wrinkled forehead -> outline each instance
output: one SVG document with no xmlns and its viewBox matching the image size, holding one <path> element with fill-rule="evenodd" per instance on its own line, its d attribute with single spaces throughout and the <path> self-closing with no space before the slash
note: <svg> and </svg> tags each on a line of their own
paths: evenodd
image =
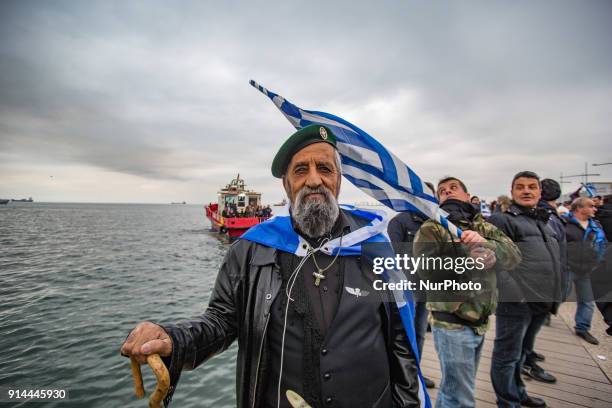
<svg viewBox="0 0 612 408">
<path fill-rule="evenodd" d="M 301 149 L 294 154 L 288 166 L 289 169 L 294 167 L 298 164 L 311 163 L 309 162 L 322 163 L 328 163 L 335 164 L 335 149 L 331 144 L 324 142 L 317 142 L 309 145 Z"/>
</svg>

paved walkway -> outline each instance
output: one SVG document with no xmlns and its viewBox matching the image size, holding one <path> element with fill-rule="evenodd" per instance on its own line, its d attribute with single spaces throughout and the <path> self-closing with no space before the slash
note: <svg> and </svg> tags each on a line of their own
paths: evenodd
<svg viewBox="0 0 612 408">
<path fill-rule="evenodd" d="M 525 377 L 528 393 L 543 398 L 551 408 L 586 407 L 591 408 L 612 408 L 612 385 L 610 367 L 612 344 L 612 337 L 608 336 L 599 328 L 603 327 L 599 313 L 595 312 L 593 333 L 602 343 L 598 348 L 586 343 L 576 336 L 571 329 L 574 304 L 569 303 L 563 305 L 559 316 L 553 316 L 550 327 L 544 326 L 536 340 L 536 351 L 545 355 L 546 361 L 540 364 L 548 371 L 557 377 L 557 384 L 547 384 L 534 381 Z M 490 369 L 494 335 L 494 322 L 485 339 L 485 343 L 477 376 L 476 391 L 477 407 L 495 407 L 495 397 L 490 378 Z M 422 367 L 424 374 L 439 384 L 441 376 L 440 369 L 431 334 L 427 333 Z M 435 400 L 437 389 L 430 390 L 430 396 Z M 607 360 L 601 360 L 598 356 L 603 356 Z"/>
</svg>

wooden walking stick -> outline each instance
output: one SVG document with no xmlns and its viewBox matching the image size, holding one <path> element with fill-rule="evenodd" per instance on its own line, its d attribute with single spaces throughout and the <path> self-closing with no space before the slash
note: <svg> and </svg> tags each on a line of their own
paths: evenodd
<svg viewBox="0 0 612 408">
<path fill-rule="evenodd" d="M 154 354 L 147 356 L 147 362 L 157 379 L 157 386 L 149 400 L 149 408 L 160 408 L 162 407 L 161 403 L 166 396 L 170 385 L 170 379 L 169 372 L 158 354 Z M 133 356 L 131 359 L 131 368 L 134 379 L 134 387 L 136 398 L 143 398 L 145 394 L 140 365 Z"/>
</svg>

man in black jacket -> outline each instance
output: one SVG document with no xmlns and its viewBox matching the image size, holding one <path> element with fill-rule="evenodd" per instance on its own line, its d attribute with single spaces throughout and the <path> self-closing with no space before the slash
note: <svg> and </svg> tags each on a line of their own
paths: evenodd
<svg viewBox="0 0 612 408">
<path fill-rule="evenodd" d="M 207 308 L 203 315 L 191 321 L 159 326 L 150 322 L 142 322 L 131 333 L 121 349 L 122 354 L 133 356 L 142 363 L 147 355 L 157 353 L 164 356 L 171 378 L 169 401 L 182 371 L 195 368 L 214 355 L 224 351 L 234 340 L 238 340 L 236 384 L 238 408 L 255 408 L 290 407 L 284 396 L 287 389 L 298 391 L 312 407 L 420 407 L 417 362 L 406 337 L 397 308 L 379 293 L 371 290 L 372 273 L 361 270 L 358 257 L 350 256 L 333 257 L 318 252 L 308 259 L 243 239 L 231 246 L 222 264 Z M 362 227 L 368 222 L 339 208 L 337 202 L 341 177 L 339 158 L 335 149 L 335 137 L 329 128 L 312 124 L 295 133 L 283 145 L 273 161 L 272 174 L 281 179 L 290 201 L 292 227 L 305 239 L 304 246 L 317 247 Z M 356 289 L 370 286 L 369 294 L 353 295 Z"/>
<path fill-rule="evenodd" d="M 547 404 L 541 399 L 528 395 L 521 377 L 521 369 L 527 355 L 533 351 L 536 336 L 548 314 L 555 310 L 556 302 L 560 296 L 560 258 L 559 247 L 552 230 L 548 225 L 549 215 L 545 209 L 538 209 L 537 205 L 541 197 L 541 188 L 538 176 L 534 172 L 524 171 L 514 175 L 511 186 L 512 204 L 506 212 L 495 214 L 488 220 L 500 229 L 518 245 L 521 250 L 523 261 L 511 271 L 501 271 L 498 276 L 498 284 L 500 301 L 496 314 L 496 337 L 492 356 L 491 377 L 496 394 L 498 407 L 543 407 Z"/>
<path fill-rule="evenodd" d="M 543 209 L 549 215 L 548 225 L 552 230 L 559 245 L 560 259 L 560 265 L 561 289 L 562 297 L 565 298 L 570 288 L 570 281 L 567 269 L 565 266 L 567 261 L 567 245 L 565 229 L 566 221 L 558 214 L 556 200 L 561 196 L 561 188 L 558 182 L 552 179 L 544 179 L 540 181 L 541 189 L 541 198 L 537 205 L 538 209 Z M 552 383 L 556 382 L 556 378 L 551 374 L 543 369 L 537 362 L 545 360 L 545 356 L 532 350 L 526 352 L 525 360 L 522 367 L 522 373 L 535 380 L 547 383 Z M 550 314 L 548 314 L 545 320 L 545 324 L 550 325 Z"/>
<path fill-rule="evenodd" d="M 553 231 L 556 239 L 559 244 L 561 260 L 560 265 L 561 279 L 561 291 L 563 298 L 567 297 L 568 292 L 571 287 L 571 283 L 569 277 L 569 272 L 566 267 L 567 259 L 566 219 L 562 217 L 558 212 L 557 201 L 561 194 L 561 188 L 558 182 L 552 179 L 543 179 L 541 182 L 541 198 L 538 204 L 538 208 L 542 208 L 548 213 L 549 217 L 548 225 Z"/>
<path fill-rule="evenodd" d="M 599 222 L 603 229 L 607 237 L 612 237 L 612 195 L 606 195 L 603 199 L 602 205 L 598 207 L 595 217 Z"/>
</svg>

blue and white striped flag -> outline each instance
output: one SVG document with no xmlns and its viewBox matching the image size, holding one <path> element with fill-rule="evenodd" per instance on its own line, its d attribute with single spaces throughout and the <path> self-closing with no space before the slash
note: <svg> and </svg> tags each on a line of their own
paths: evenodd
<svg viewBox="0 0 612 408">
<path fill-rule="evenodd" d="M 328 126 L 336 137 L 336 145 L 341 158 L 343 176 L 360 189 L 388 207 L 398 211 L 416 211 L 441 223 L 456 237 L 461 237 L 461 230 L 447 220 L 448 213 L 439 208 L 437 199 L 427 191 L 423 182 L 410 168 L 372 137 L 348 121 L 328 113 L 304 110 L 298 107 L 253 81 L 250 84 L 269 97 L 296 129 L 300 129 L 311 124 L 318 124 Z M 388 245 L 377 245 L 378 256 L 394 257 L 394 253 L 389 241 L 386 229 L 388 218 L 361 210 L 351 209 L 361 212 L 360 216 L 371 217 L 369 229 L 355 235 L 354 242 L 348 243 L 343 237 L 342 248 L 335 248 L 332 244 L 340 243 L 330 242 L 324 252 L 334 254 L 339 250 L 341 255 L 374 255 L 361 253 L 361 243 L 384 243 Z M 299 255 L 301 237 L 292 229 L 288 212 L 271 219 L 268 227 L 264 222 L 243 234 L 243 238 L 278 248 L 279 243 L 267 244 L 261 241 L 273 239 L 280 234 L 265 233 L 264 228 L 274 228 L 271 224 L 275 223 L 286 232 L 286 236 L 280 240 L 289 240 L 294 251 L 288 251 Z M 393 295 L 414 355 L 419 359 L 414 322 L 414 305 L 410 291 L 394 290 Z M 419 397 L 423 408 L 431 408 L 431 402 L 426 390 L 419 367 Z M 382 274 L 385 281 L 392 283 L 401 283 L 406 277 L 398 270 L 387 270 Z"/>
<path fill-rule="evenodd" d="M 338 151 L 341 157 L 343 176 L 362 191 L 374 198 L 384 205 L 398 212 L 407 211 L 415 211 L 442 224 L 455 237 L 461 237 L 461 230 L 446 219 L 448 214 L 439 207 L 437 199 L 428 190 L 417 174 L 378 141 L 356 126 L 345 120 L 329 113 L 305 110 L 300 108 L 278 95 L 251 80 L 250 84 L 271 99 L 293 126 L 298 130 L 311 124 L 321 124 L 329 127 L 336 137 Z"/>
<path fill-rule="evenodd" d="M 582 184 L 584 188 L 587 193 L 588 197 L 591 198 L 595 197 L 597 194 L 597 190 L 595 186 L 591 183 L 582 183 Z"/>
<path fill-rule="evenodd" d="M 491 215 L 491 211 L 489 205 L 483 200 L 480 205 L 480 210 L 482 215 L 485 219 L 490 217 Z"/>
<path fill-rule="evenodd" d="M 308 242 L 294 231 L 290 217 L 289 206 L 287 205 L 275 212 L 274 217 L 247 230 L 241 237 L 242 238 L 268 246 L 303 257 L 308 254 Z M 321 248 L 321 252 L 334 257 L 339 251 L 341 256 L 361 256 L 361 243 L 383 242 L 380 237 L 372 238 L 386 234 L 388 219 L 383 211 L 368 211 L 347 205 L 340 205 L 340 208 L 369 221 L 367 225 L 342 237 L 341 241 L 337 238 L 328 242 Z"/>
</svg>

